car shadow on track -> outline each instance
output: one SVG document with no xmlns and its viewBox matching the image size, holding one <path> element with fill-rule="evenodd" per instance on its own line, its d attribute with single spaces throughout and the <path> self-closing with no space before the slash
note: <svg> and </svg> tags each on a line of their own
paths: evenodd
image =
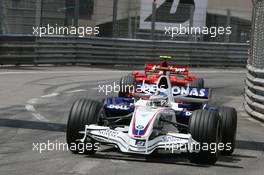
<svg viewBox="0 0 264 175">
<path fill-rule="evenodd" d="M 208 165 L 196 164 L 190 163 L 188 159 L 188 154 L 182 153 L 184 154 L 179 154 L 175 155 L 171 154 L 161 154 L 150 156 L 139 155 L 129 154 L 124 154 L 120 153 L 118 149 L 114 147 L 110 147 L 110 148 L 105 149 L 93 155 L 86 156 L 88 157 L 86 158 L 104 159 L 115 160 L 119 160 L 137 162 L 154 163 L 163 164 L 167 164 L 180 165 L 187 166 L 203 167 L 205 168 L 210 167 L 213 165 Z M 241 169 L 242 167 L 238 165 L 232 165 L 229 163 L 236 163 L 240 161 L 243 156 L 237 155 L 231 156 L 221 156 L 214 166 L 218 167 L 233 168 Z"/>
<path fill-rule="evenodd" d="M 91 155 L 87 156 L 87 158 L 104 159 L 115 160 L 119 160 L 137 162 L 153 163 L 164 164 L 170 164 L 175 165 L 188 166 L 201 167 L 208 168 L 212 166 L 230 168 L 234 168 L 239 169 L 243 168 L 243 167 L 236 165 L 232 165 L 223 163 L 222 164 L 223 160 L 218 161 L 215 165 L 210 165 L 194 164 L 190 162 L 189 162 L 187 154 L 173 155 L 167 155 L 169 154 L 152 157 L 140 156 L 133 155 L 133 156 L 125 154 L 123 155 L 113 155 L 98 153 L 99 154 Z"/>
<path fill-rule="evenodd" d="M 57 132 L 65 132 L 66 130 L 66 126 L 65 124 L 55 123 L 48 122 L 32 121 L 25 120 L 9 119 L 0 119 L 0 127 L 4 127 L 19 128 L 26 129 L 41 130 Z"/>
<path fill-rule="evenodd" d="M 243 159 L 257 159 L 257 157 L 255 156 L 244 155 L 238 154 L 233 154 L 229 156 L 221 156 L 218 161 L 218 162 L 233 163 L 237 163 L 241 161 Z"/>
<path fill-rule="evenodd" d="M 137 155 L 119 154 L 112 154 L 96 153 L 95 155 L 91 155 L 87 156 L 87 158 L 104 159 L 115 160 L 119 160 L 135 162 L 155 163 L 164 164 L 172 164 L 190 166 L 209 167 L 208 165 L 198 165 L 190 163 L 187 158 L 182 155 L 175 156 L 167 155 L 162 155 L 153 157 L 149 157 L 141 155 Z"/>
<path fill-rule="evenodd" d="M 38 130 L 42 130 L 58 132 L 66 132 L 66 124 L 58 123 L 47 122 L 35 121 L 24 120 L 12 119 L 5 119 L 0 118 L 0 127 L 5 127 L 20 128 Z M 241 140 L 237 140 L 236 143 L 236 148 L 239 149 L 257 151 L 264 151 L 264 142 L 260 142 Z"/>
<path fill-rule="evenodd" d="M 12 119 L 5 119 L 0 118 L 0 127 L 6 127 L 21 128 L 30 129 L 43 130 L 61 132 L 66 132 L 66 124 L 58 123 L 47 122 L 35 121 L 24 120 Z M 241 140 L 237 140 L 236 143 L 236 147 L 237 149 L 241 149 L 257 151 L 264 151 L 264 142 L 260 142 Z"/>
</svg>

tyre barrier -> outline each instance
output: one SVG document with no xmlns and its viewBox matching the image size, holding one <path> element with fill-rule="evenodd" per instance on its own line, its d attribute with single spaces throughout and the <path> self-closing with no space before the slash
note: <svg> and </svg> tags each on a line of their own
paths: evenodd
<svg viewBox="0 0 264 175">
<path fill-rule="evenodd" d="M 247 75 L 245 93 L 245 102 L 244 104 L 246 112 L 253 117 L 259 120 L 264 121 L 264 69 L 258 69 L 250 65 L 247 66 L 248 71 Z"/>
</svg>

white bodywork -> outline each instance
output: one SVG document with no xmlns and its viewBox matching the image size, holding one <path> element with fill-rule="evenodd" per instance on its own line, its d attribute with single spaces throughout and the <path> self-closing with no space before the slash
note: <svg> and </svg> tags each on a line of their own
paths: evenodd
<svg viewBox="0 0 264 175">
<path fill-rule="evenodd" d="M 121 152 L 127 153 L 146 154 L 150 154 L 157 149 L 163 149 L 164 152 L 171 153 L 194 152 L 193 145 L 198 144 L 195 140 L 193 140 L 190 134 L 170 133 L 165 134 L 167 135 L 162 135 L 155 138 L 151 140 L 131 136 L 123 130 L 125 128 L 115 128 L 114 130 L 107 127 L 103 127 L 96 125 L 86 125 L 84 135 L 84 139 L 88 136 L 94 139 L 98 142 L 117 145 Z"/>
</svg>

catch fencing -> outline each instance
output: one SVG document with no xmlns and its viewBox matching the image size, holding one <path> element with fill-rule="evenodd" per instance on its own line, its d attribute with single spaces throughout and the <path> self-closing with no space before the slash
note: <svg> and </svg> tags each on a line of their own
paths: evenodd
<svg viewBox="0 0 264 175">
<path fill-rule="evenodd" d="M 218 34 L 211 38 L 211 34 L 193 33 L 184 32 L 184 34 L 174 36 L 172 40 L 191 41 L 220 42 L 233 42 L 246 43 L 250 38 L 251 9 L 246 9 L 248 4 L 243 4 L 244 8 L 240 9 L 240 7 L 223 5 L 219 6 L 217 2 L 207 3 L 207 0 L 183 0 L 179 1 L 173 0 L 85 0 L 0 0 L 0 34 L 32 34 L 32 27 L 47 27 L 47 25 L 56 26 L 62 26 L 66 27 L 73 26 L 77 27 L 80 26 L 100 27 L 100 37 L 119 38 L 147 39 L 156 40 L 167 40 L 172 39 L 170 35 L 165 34 L 165 27 L 171 26 L 174 27 L 185 26 L 202 28 L 205 26 L 209 28 L 214 27 L 232 27 L 232 34 Z"/>
</svg>

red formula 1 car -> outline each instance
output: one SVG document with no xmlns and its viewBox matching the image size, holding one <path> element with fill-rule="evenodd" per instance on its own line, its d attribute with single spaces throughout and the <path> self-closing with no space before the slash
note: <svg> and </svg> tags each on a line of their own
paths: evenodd
<svg viewBox="0 0 264 175">
<path fill-rule="evenodd" d="M 167 61 L 162 60 L 159 65 L 155 64 L 147 64 L 146 63 L 144 72 L 133 72 L 127 75 L 122 77 L 120 80 L 120 88 L 119 97 L 131 97 L 131 92 L 136 90 L 130 87 L 134 87 L 138 84 L 155 84 L 158 80 L 161 75 L 168 75 L 172 85 L 175 86 L 185 86 L 189 85 L 193 87 L 203 88 L 204 86 L 204 80 L 201 78 L 197 78 L 193 75 L 189 75 L 189 71 L 188 66 L 183 66 L 175 64 L 171 64 Z"/>
</svg>

